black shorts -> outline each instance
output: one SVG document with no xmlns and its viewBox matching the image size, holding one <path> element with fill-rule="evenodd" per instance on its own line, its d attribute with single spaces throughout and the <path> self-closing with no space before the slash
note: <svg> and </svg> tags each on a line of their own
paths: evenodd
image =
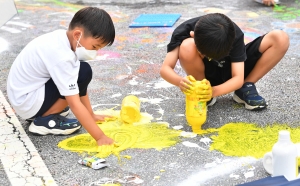
<svg viewBox="0 0 300 186">
<path fill-rule="evenodd" d="M 231 65 L 230 58 L 225 59 L 227 65 L 223 65 L 221 68 L 222 64 L 216 62 L 208 61 L 208 59 L 204 57 L 203 61 L 205 66 L 205 78 L 210 81 L 211 85 L 214 86 L 219 85 L 225 82 L 230 79 L 231 79 L 232 76 L 231 71 Z M 251 42 L 246 45 L 246 52 L 247 58 L 245 62 L 244 63 L 244 79 L 246 78 L 253 69 L 259 59 L 262 55 L 263 54 L 259 52 L 259 48 L 262 40 L 264 36 L 260 36 Z"/>
<path fill-rule="evenodd" d="M 52 79 L 51 78 L 46 82 L 45 87 L 45 95 L 43 104 L 39 111 L 31 119 L 42 115 L 51 108 L 54 103 L 60 98 L 65 100 L 65 97 L 61 95 L 56 85 Z M 92 70 L 90 65 L 86 62 L 80 62 L 80 68 L 77 81 L 79 90 L 79 96 L 85 96 L 87 93 L 87 88 L 92 78 Z"/>
</svg>

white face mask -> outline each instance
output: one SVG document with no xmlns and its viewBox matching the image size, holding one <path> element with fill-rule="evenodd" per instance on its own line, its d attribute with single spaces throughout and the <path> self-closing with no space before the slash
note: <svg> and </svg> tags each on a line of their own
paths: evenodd
<svg viewBox="0 0 300 186">
<path fill-rule="evenodd" d="M 83 61 L 95 59 L 97 55 L 97 50 L 88 50 L 83 47 L 79 42 L 81 38 L 82 34 L 82 32 L 78 41 L 77 40 L 76 50 L 75 52 L 77 56 L 78 60 L 83 60 Z M 80 45 L 80 47 L 77 46 Z"/>
</svg>

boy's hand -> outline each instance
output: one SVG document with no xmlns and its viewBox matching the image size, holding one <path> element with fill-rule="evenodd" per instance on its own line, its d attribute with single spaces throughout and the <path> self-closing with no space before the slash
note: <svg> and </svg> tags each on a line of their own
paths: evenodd
<svg viewBox="0 0 300 186">
<path fill-rule="evenodd" d="M 105 115 L 98 115 L 94 114 L 94 117 L 93 115 L 95 122 L 99 123 L 107 121 L 114 120 L 115 118 L 116 117 Z"/>
<path fill-rule="evenodd" d="M 195 92 L 199 99 L 199 101 L 207 102 L 207 101 L 211 100 L 212 96 L 212 89 L 211 85 L 209 81 L 205 79 L 204 78 L 201 82 L 202 85 L 203 83 L 203 86 L 196 87 L 198 88 L 194 90 L 196 91 Z"/>
<path fill-rule="evenodd" d="M 190 93 L 193 88 L 193 84 L 191 83 L 196 81 L 193 76 L 189 75 L 190 76 L 183 77 L 180 82 L 179 85 L 180 90 L 185 94 L 190 94 Z"/>
<path fill-rule="evenodd" d="M 98 146 L 105 145 L 112 145 L 114 142 L 114 140 L 110 138 L 105 135 L 104 135 L 99 139 L 97 140 L 97 144 Z"/>
</svg>

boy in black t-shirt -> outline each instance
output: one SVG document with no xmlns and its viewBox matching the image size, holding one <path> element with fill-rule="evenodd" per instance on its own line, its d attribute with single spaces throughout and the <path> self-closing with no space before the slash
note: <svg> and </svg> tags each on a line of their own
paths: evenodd
<svg viewBox="0 0 300 186">
<path fill-rule="evenodd" d="M 227 17 L 223 14 L 217 13 L 213 13 L 185 21 L 174 30 L 171 40 L 167 47 L 168 52 L 160 71 L 161 76 L 168 82 L 177 86 L 184 92 L 188 91 L 191 83 L 188 77 L 180 77 L 174 70 L 178 58 L 187 75 L 191 75 L 197 80 L 201 80 L 205 78 L 209 81 L 212 87 L 212 91 L 203 91 L 203 99 L 199 101 L 206 101 L 211 99 L 211 104 L 215 103 L 215 97 L 235 91 L 233 97 L 234 101 L 245 104 L 246 109 L 253 110 L 259 110 L 268 107 L 265 99 L 259 95 L 254 84 L 275 66 L 282 58 L 285 54 L 289 46 L 289 39 L 287 34 L 280 30 L 275 30 L 270 32 L 263 36 L 257 38 L 245 46 L 244 41 L 244 35 L 240 28 Z"/>
</svg>

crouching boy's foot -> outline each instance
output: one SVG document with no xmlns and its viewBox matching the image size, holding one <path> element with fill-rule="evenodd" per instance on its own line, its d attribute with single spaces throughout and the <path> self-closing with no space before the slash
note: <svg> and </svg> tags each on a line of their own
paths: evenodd
<svg viewBox="0 0 300 186">
<path fill-rule="evenodd" d="M 216 98 L 214 97 L 215 98 L 211 98 L 211 100 L 210 100 L 206 103 L 208 107 L 209 106 L 213 106 L 216 102 Z"/>
<path fill-rule="evenodd" d="M 244 104 L 246 109 L 251 110 L 259 110 L 263 109 L 267 107 L 267 104 L 264 98 L 261 97 L 258 93 L 254 84 L 249 82 L 246 82 L 241 88 L 235 91 L 233 96 L 233 100 L 238 103 L 242 103 Z"/>
<path fill-rule="evenodd" d="M 66 117 L 70 112 L 70 107 L 68 106 L 58 114 L 61 114 L 59 115 Z M 32 118 L 26 119 L 26 121 L 31 122 L 35 119 L 33 116 Z"/>
<path fill-rule="evenodd" d="M 32 134 L 43 135 L 51 134 L 58 135 L 66 135 L 71 134 L 75 132 L 81 128 L 81 125 L 77 119 L 69 119 L 60 115 L 61 114 L 54 114 L 47 116 L 43 117 L 41 116 L 34 119 L 34 120 L 29 127 L 29 132 L 34 133 Z"/>
</svg>

